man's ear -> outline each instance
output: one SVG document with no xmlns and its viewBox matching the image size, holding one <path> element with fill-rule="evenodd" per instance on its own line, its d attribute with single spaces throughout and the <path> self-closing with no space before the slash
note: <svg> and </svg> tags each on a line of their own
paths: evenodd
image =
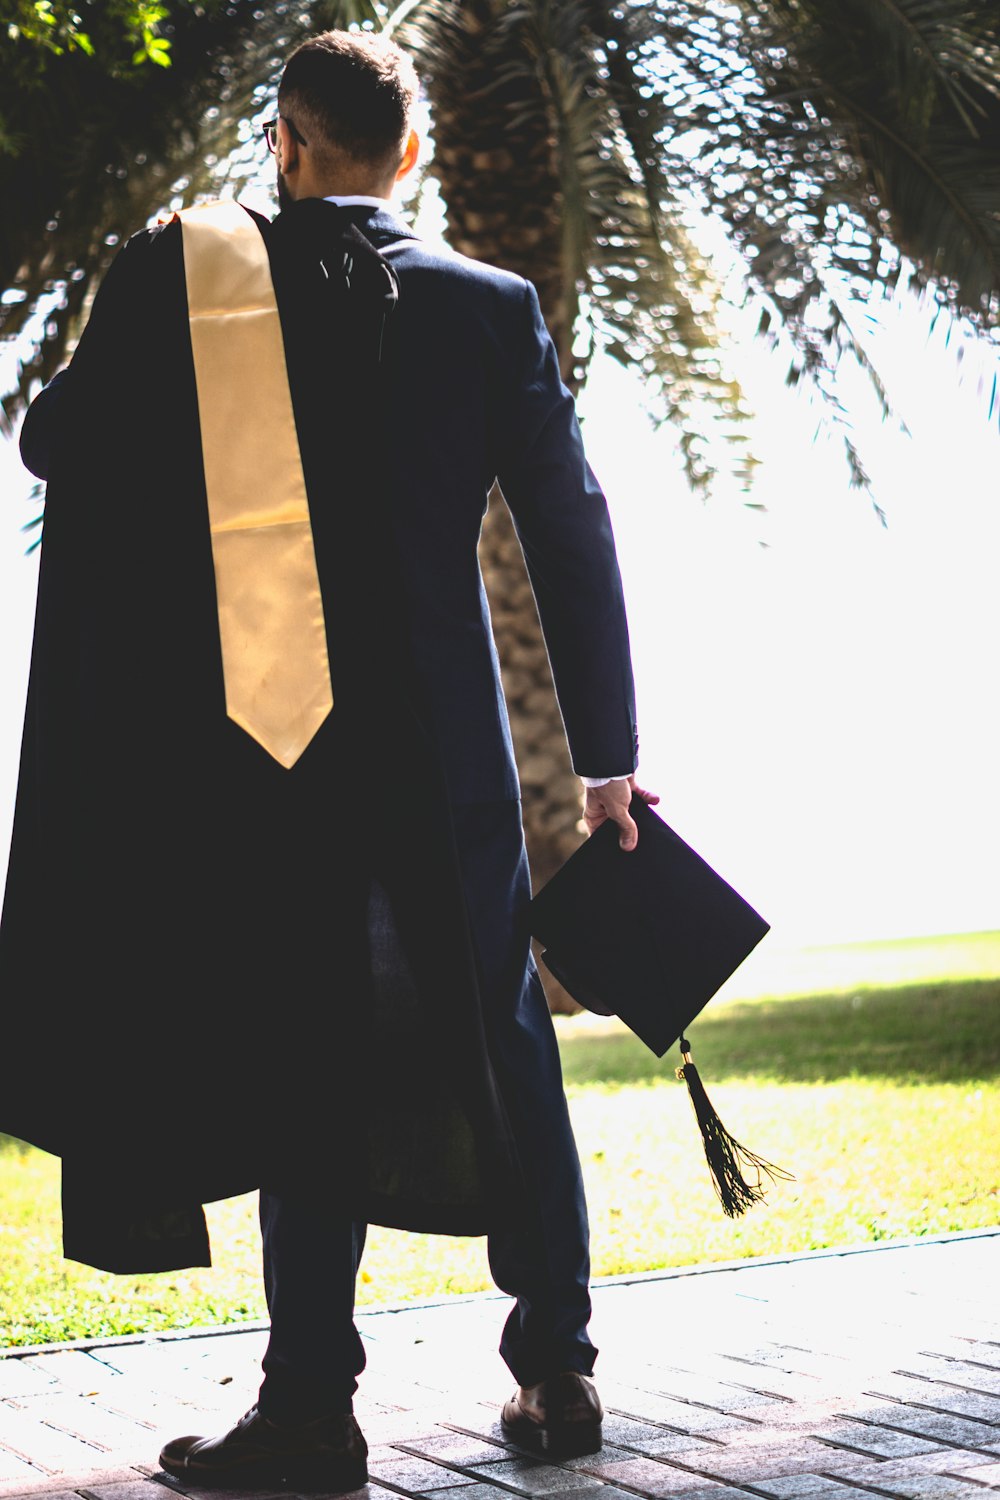
<svg viewBox="0 0 1000 1500">
<path fill-rule="evenodd" d="M 298 165 L 298 145 L 284 118 L 279 115 L 276 130 L 277 139 L 275 153 L 280 170 L 285 174 L 296 169 Z"/>
<path fill-rule="evenodd" d="M 411 129 L 402 158 L 394 180 L 398 181 L 405 177 L 415 166 L 419 156 L 420 142 L 417 132 Z"/>
</svg>

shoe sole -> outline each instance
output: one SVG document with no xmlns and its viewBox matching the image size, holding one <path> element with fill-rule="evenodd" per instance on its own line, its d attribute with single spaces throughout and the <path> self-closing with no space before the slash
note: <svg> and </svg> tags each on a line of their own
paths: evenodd
<svg viewBox="0 0 1000 1500">
<path fill-rule="evenodd" d="M 602 1431 L 600 1422 L 595 1421 L 543 1427 L 513 1427 L 501 1424 L 504 1434 L 522 1447 L 554 1459 L 579 1457 L 599 1452 L 602 1447 Z"/>
<path fill-rule="evenodd" d="M 239 1490 L 253 1490 L 283 1488 L 324 1491 L 328 1493 L 345 1494 L 364 1488 L 369 1478 L 366 1460 L 315 1459 L 283 1461 L 257 1462 L 225 1470 L 193 1465 L 173 1465 L 160 1458 L 160 1466 L 170 1477 L 199 1488 L 215 1488 Z"/>
</svg>

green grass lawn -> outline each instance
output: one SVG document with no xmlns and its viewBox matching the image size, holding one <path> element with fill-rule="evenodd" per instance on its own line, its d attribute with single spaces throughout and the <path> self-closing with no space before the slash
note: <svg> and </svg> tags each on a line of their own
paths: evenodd
<svg viewBox="0 0 1000 1500">
<path fill-rule="evenodd" d="M 867 944 L 797 956 L 788 970 L 807 977 L 814 994 L 757 993 L 753 974 L 714 1003 L 690 1031 L 696 1060 L 724 1123 L 748 1146 L 795 1172 L 795 1182 L 775 1184 L 765 1203 L 737 1222 L 725 1218 L 714 1196 L 685 1087 L 674 1079 L 675 1055 L 659 1062 L 618 1023 L 585 1016 L 557 1021 L 570 1102 L 589 1192 L 595 1275 L 875 1241 L 997 1224 L 1000 1211 L 1000 933 L 906 943 Z M 142 1277 L 114 1277 L 60 1259 L 57 1161 L 9 1142 L 0 1151 L 0 1337 L 8 1346 L 265 1317 L 253 1197 L 209 1206 L 215 1268 Z M 358 1289 L 361 1305 L 479 1289 L 491 1285 L 483 1242 L 372 1230 Z"/>
</svg>

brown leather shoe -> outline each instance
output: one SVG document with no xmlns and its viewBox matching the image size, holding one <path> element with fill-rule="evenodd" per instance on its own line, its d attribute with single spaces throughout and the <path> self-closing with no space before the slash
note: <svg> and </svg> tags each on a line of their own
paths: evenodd
<svg viewBox="0 0 1000 1500">
<path fill-rule="evenodd" d="M 166 1443 L 158 1460 L 167 1473 L 196 1485 L 257 1489 L 285 1485 L 346 1493 L 361 1488 L 367 1481 L 367 1445 L 353 1414 L 335 1414 L 300 1425 L 288 1426 L 275 1424 L 253 1407 L 223 1436 L 212 1438 L 185 1436 Z"/>
<path fill-rule="evenodd" d="M 577 1456 L 600 1451 L 603 1408 L 593 1383 L 588 1377 L 566 1371 L 532 1387 L 520 1387 L 502 1409 L 501 1421 L 504 1432 L 520 1445 L 556 1458 Z"/>
</svg>

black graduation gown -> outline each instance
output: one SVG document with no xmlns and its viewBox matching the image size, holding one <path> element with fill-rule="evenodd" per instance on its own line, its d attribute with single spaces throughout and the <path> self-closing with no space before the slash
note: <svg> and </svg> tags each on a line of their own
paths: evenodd
<svg viewBox="0 0 1000 1500">
<path fill-rule="evenodd" d="M 517 1211 L 520 1175 L 487 1044 L 439 757 L 407 648 L 379 483 L 378 307 L 353 314 L 328 276 L 341 224 L 322 266 L 309 214 L 268 235 L 330 636 L 335 710 L 290 773 L 226 718 L 179 226 L 130 243 L 109 273 L 71 366 L 50 467 L 34 645 L 12 849 L 0 940 L 0 1002 L 7 1053 L 0 1128 L 63 1156 L 66 1254 L 117 1271 L 164 1269 L 209 1261 L 201 1203 L 296 1177 L 332 1185 L 356 1218 L 427 1231 L 484 1233 L 495 1214 Z M 373 875 L 388 893 L 409 954 L 405 967 L 393 940 L 373 964 L 380 981 L 373 995 L 365 913 Z"/>
</svg>

